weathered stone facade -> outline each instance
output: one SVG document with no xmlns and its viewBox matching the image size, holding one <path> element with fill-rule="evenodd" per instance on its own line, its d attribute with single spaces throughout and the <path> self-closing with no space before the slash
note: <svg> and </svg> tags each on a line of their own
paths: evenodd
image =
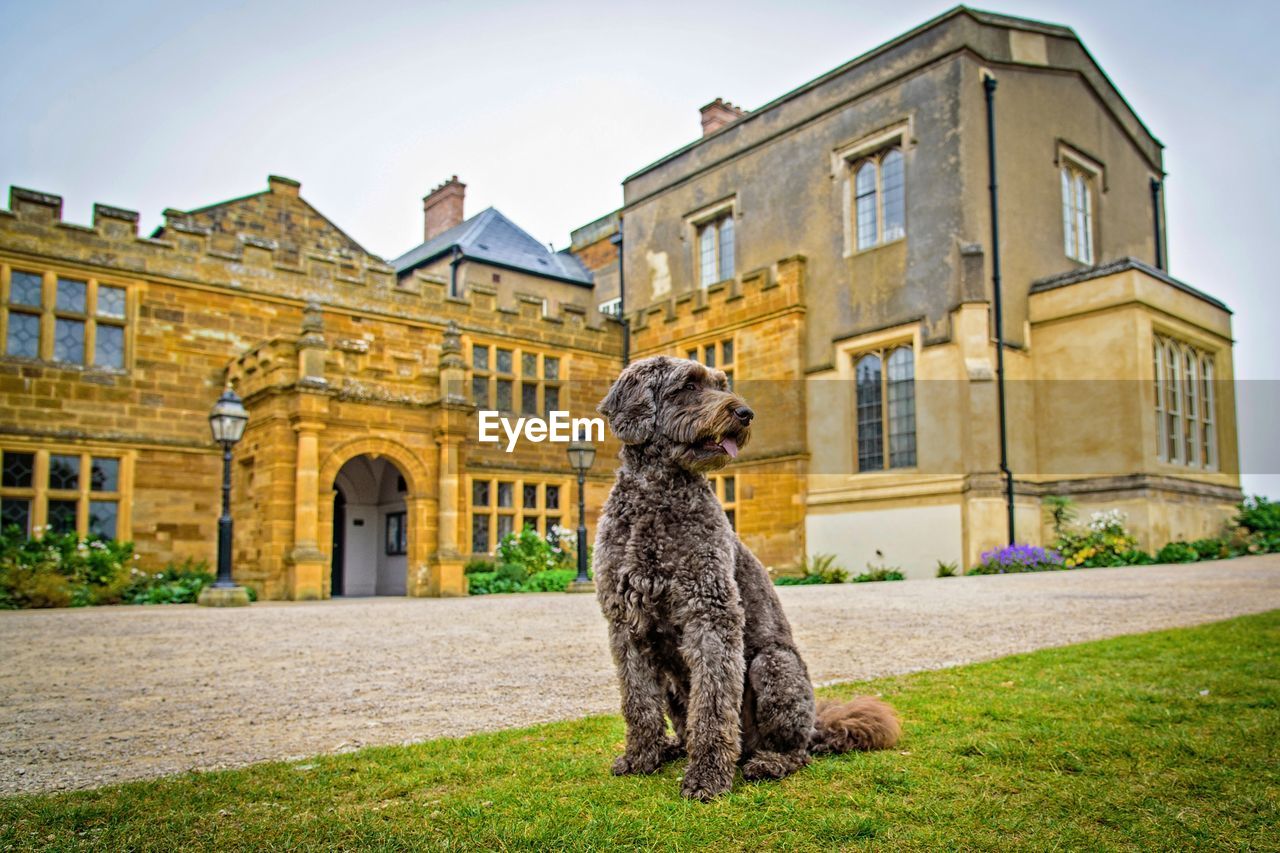
<svg viewBox="0 0 1280 853">
<path fill-rule="evenodd" d="M 62 222 L 59 197 L 15 188 L 0 218 L 0 512 L 5 522 L 109 533 L 135 541 L 145 566 L 213 557 L 221 458 L 208 437 L 207 412 L 227 382 L 243 396 L 252 417 L 234 458 L 235 577 L 270 598 L 313 598 L 339 594 L 462 595 L 464 562 L 523 524 L 577 526 L 575 486 L 561 444 L 520 442 L 513 451 L 478 441 L 477 407 L 533 415 L 556 407 L 587 417 L 625 359 L 665 352 L 722 367 L 760 414 L 753 443 L 713 484 L 745 541 L 767 564 L 784 571 L 812 552 L 835 552 L 850 569 L 881 562 L 930 575 L 937 559 L 970 565 L 1005 536 L 997 412 L 984 76 L 996 76 L 1010 466 L 1015 474 L 1019 540 L 1043 541 L 1042 496 L 1070 493 L 1087 509 L 1122 508 L 1145 547 L 1214 532 L 1239 496 L 1230 316 L 1224 305 L 1166 275 L 1155 239 L 1163 235 L 1161 147 L 1067 28 L 956 9 L 751 113 L 716 100 L 703 137 L 624 180 L 624 207 L 574 231 L 569 252 L 549 253 L 493 209 L 463 221 L 464 185 L 452 178 L 425 198 L 425 243 L 390 263 L 373 255 L 302 199 L 298 182 L 272 176 L 267 191 L 192 211 L 169 210 L 154 236 L 139 236 L 137 213 L 96 204 L 91 226 Z M 587 482 L 588 525 L 610 488 L 617 444 L 607 437 Z M 624 324 L 598 311 L 623 297 Z"/>
</svg>

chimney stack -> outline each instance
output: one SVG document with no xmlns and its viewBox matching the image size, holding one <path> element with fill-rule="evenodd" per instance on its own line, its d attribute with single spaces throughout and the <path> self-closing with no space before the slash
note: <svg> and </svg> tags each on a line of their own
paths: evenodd
<svg viewBox="0 0 1280 853">
<path fill-rule="evenodd" d="M 708 136 L 741 117 L 746 115 L 748 112 L 718 97 L 712 102 L 700 108 L 703 137 Z"/>
<path fill-rule="evenodd" d="M 462 222 L 464 218 L 464 202 L 466 185 L 460 182 L 454 174 L 450 179 L 432 190 L 423 200 L 424 218 L 424 242 Z"/>
</svg>

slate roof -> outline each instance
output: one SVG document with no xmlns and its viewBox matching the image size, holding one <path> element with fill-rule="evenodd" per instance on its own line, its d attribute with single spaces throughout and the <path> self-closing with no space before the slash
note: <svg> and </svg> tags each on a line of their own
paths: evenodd
<svg viewBox="0 0 1280 853">
<path fill-rule="evenodd" d="M 1035 293 L 1047 291 L 1100 277 L 1111 275 L 1133 269 L 1155 278 L 1227 312 L 1232 313 L 1225 303 L 1133 257 L 1125 257 L 1108 263 L 1067 272 L 1034 281 L 1030 288 L 1030 292 Z"/>
<path fill-rule="evenodd" d="M 567 251 L 555 252 L 542 244 L 494 208 L 490 207 L 411 250 L 391 262 L 397 273 L 401 275 L 452 252 L 456 246 L 465 258 L 502 267 L 590 287 L 593 277 L 577 258 Z"/>
</svg>

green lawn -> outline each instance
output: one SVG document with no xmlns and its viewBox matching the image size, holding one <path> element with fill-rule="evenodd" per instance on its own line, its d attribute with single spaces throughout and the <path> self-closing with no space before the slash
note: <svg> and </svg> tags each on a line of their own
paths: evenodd
<svg viewBox="0 0 1280 853">
<path fill-rule="evenodd" d="M 0 799 L 0 848 L 38 846 L 149 849 L 299 848 L 400 849 L 417 847 L 490 848 L 831 849 L 869 844 L 901 849 L 984 848 L 1278 849 L 1280 817 L 1280 611 L 1197 628 L 1120 638 L 825 691 L 832 695 L 876 690 L 896 705 L 906 721 L 904 740 L 897 751 L 824 758 L 782 783 L 737 784 L 732 794 L 705 806 L 678 797 L 680 763 L 648 778 L 611 778 L 607 769 L 622 740 L 622 723 L 610 716 L 507 732 L 215 773 L 199 774 L 70 794 Z"/>
</svg>

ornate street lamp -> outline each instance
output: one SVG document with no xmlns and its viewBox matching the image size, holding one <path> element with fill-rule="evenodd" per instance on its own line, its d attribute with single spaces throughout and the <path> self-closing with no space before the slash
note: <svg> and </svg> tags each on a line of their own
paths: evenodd
<svg viewBox="0 0 1280 853">
<path fill-rule="evenodd" d="M 232 447 L 242 438 L 249 416 L 241 400 L 228 385 L 208 416 L 213 439 L 221 446 L 223 451 L 222 512 L 219 522 L 216 581 L 201 592 L 197 603 L 206 606 L 236 606 L 249 604 L 247 591 L 232 580 L 231 568 L 232 536 L 233 531 L 230 510 L 231 470 Z"/>
<path fill-rule="evenodd" d="M 589 442 L 575 440 L 568 445 L 567 452 L 570 465 L 577 475 L 578 487 L 577 576 L 568 588 L 568 592 L 594 592 L 594 585 L 588 574 L 587 565 L 587 536 L 585 522 L 585 475 L 592 465 L 596 454 L 595 446 Z"/>
</svg>

